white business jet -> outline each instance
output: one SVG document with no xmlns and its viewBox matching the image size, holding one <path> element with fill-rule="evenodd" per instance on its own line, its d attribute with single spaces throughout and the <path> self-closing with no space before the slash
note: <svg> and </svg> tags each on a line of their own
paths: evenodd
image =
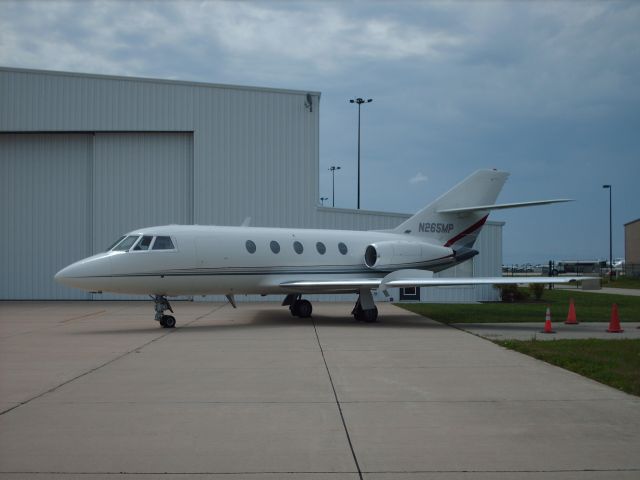
<svg viewBox="0 0 640 480">
<path fill-rule="evenodd" d="M 151 295 L 155 302 L 156 319 L 163 328 L 173 328 L 177 320 L 164 312 L 174 313 L 166 297 L 184 295 L 224 294 L 235 309 L 234 294 L 285 294 L 283 305 L 288 305 L 293 316 L 311 317 L 312 305 L 302 294 L 357 293 L 358 298 L 352 313 L 357 320 L 375 322 L 378 315 L 371 291 L 376 288 L 387 295 L 387 288 L 429 286 L 527 283 L 564 283 L 578 279 L 574 277 L 511 277 L 434 278 L 432 274 L 470 259 L 480 253 L 472 247 L 491 210 L 564 202 L 569 200 L 562 199 L 504 204 L 494 203 L 509 174 L 494 170 L 479 170 L 394 229 L 383 231 L 364 231 L 183 225 L 160 226 L 135 230 L 118 239 L 107 251 L 79 261 L 63 269 L 54 276 L 56 280 L 65 285 L 93 292 L 108 292 Z"/>
</svg>

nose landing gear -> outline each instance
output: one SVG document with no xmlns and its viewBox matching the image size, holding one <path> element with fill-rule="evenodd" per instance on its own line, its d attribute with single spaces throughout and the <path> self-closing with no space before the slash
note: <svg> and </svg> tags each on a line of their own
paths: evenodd
<svg viewBox="0 0 640 480">
<path fill-rule="evenodd" d="M 170 304 L 166 297 L 163 295 L 157 295 L 154 297 L 155 307 L 155 320 L 158 321 L 163 328 L 174 328 L 176 324 L 176 320 L 174 316 L 170 315 L 165 315 L 164 313 L 167 309 L 172 313 L 174 313 Z"/>
</svg>

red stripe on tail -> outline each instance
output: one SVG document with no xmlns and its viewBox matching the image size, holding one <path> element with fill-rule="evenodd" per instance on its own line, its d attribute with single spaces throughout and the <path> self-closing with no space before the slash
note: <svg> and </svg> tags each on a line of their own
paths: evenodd
<svg viewBox="0 0 640 480">
<path fill-rule="evenodd" d="M 485 223 L 489 215 L 486 215 L 481 219 L 477 222 L 466 229 L 465 230 L 449 240 L 444 244 L 445 247 L 449 247 L 465 236 L 469 234 L 482 227 Z"/>
</svg>

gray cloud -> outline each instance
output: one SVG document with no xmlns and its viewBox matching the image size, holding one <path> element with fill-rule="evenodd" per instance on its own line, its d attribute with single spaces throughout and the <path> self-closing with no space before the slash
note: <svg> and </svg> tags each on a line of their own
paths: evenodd
<svg viewBox="0 0 640 480">
<path fill-rule="evenodd" d="M 336 178 L 337 206 L 354 207 L 356 111 L 347 101 L 357 95 L 375 98 L 373 103 L 363 108 L 363 207 L 395 211 L 414 211 L 477 168 L 496 167 L 513 171 L 502 201 L 569 195 L 581 200 L 570 206 L 495 215 L 509 221 L 505 230 L 505 257 L 535 256 L 539 250 L 584 249 L 579 254 L 594 257 L 606 251 L 606 236 L 592 224 L 607 213 L 599 192 L 601 183 L 613 183 L 619 206 L 614 219 L 619 226 L 616 256 L 621 254 L 621 224 L 639 216 L 635 180 L 640 177 L 637 154 L 640 149 L 640 48 L 640 4 L 632 1 L 586 2 L 175 2 L 163 1 L 115 2 L 0 1 L 0 64 L 12 66 L 319 90 L 323 92 L 321 107 L 321 193 L 327 193 L 331 181 L 325 171 L 330 162 L 344 167 Z M 535 218 L 543 218 L 561 233 L 562 241 L 540 239 Z M 422 171 L 429 171 L 429 182 L 407 190 L 407 179 Z"/>
</svg>

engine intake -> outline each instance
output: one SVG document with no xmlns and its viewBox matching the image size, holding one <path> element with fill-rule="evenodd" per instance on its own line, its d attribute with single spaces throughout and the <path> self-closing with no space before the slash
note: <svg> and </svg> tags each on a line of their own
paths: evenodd
<svg viewBox="0 0 640 480">
<path fill-rule="evenodd" d="M 394 240 L 373 243 L 367 246 L 364 253 L 364 263 L 369 268 L 377 270 L 386 270 L 390 268 L 414 268 L 438 263 L 443 259 L 453 255 L 453 250 L 447 247 L 429 244 L 424 242 Z"/>
</svg>

